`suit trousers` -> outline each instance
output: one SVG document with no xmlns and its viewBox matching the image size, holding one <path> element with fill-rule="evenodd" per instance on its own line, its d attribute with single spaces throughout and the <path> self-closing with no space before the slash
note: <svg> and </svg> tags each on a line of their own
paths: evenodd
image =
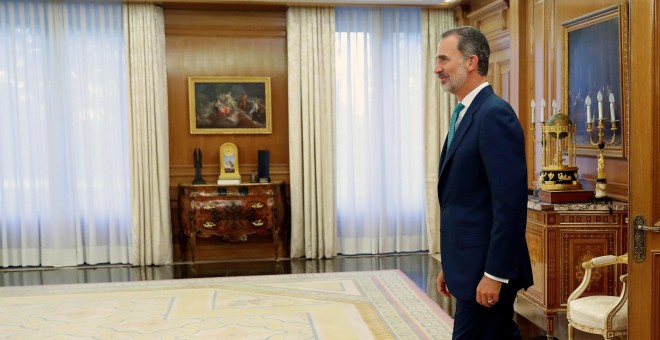
<svg viewBox="0 0 660 340">
<path fill-rule="evenodd" d="M 454 327 L 453 332 L 452 339 L 459 340 L 485 340 L 489 339 L 500 340 L 513 339 L 520 340 L 521 336 L 519 329 L 513 320 L 514 312 L 513 306 L 519 289 L 517 284 L 507 284 L 503 283 L 500 292 L 499 300 L 496 304 L 489 308 L 478 304 L 476 300 L 468 301 L 457 299 Z"/>
</svg>

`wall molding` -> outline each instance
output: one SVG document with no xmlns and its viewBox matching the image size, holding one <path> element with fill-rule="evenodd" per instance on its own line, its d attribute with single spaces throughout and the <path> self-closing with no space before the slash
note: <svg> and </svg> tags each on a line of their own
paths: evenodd
<svg viewBox="0 0 660 340">
<path fill-rule="evenodd" d="M 486 21 L 486 19 L 493 20 L 492 17 L 497 16 L 498 23 L 499 29 L 503 31 L 508 30 L 507 23 L 506 12 L 509 8 L 508 3 L 504 0 L 497 0 L 467 14 L 467 18 L 474 22 L 476 27 L 483 31 L 482 28 L 482 23 Z"/>
<path fill-rule="evenodd" d="M 179 183 L 190 183 L 194 177 L 194 167 L 191 165 L 170 165 L 170 187 L 177 187 Z M 289 182 L 289 164 L 270 164 L 270 176 L 272 181 L 280 181 Z M 202 176 L 205 181 L 210 184 L 215 183 L 220 173 L 219 164 L 202 164 Z M 257 171 L 258 164 L 240 164 L 239 167 L 242 182 L 249 182 L 250 176 L 253 173 Z"/>
</svg>

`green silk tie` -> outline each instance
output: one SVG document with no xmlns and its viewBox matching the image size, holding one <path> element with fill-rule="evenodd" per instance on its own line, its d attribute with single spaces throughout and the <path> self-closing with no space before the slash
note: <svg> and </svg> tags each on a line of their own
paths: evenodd
<svg viewBox="0 0 660 340">
<path fill-rule="evenodd" d="M 454 109 L 451 117 L 449 130 L 447 142 L 447 148 L 449 148 L 453 139 L 455 130 L 456 123 L 460 112 L 465 106 L 461 103 L 459 102 L 455 107 Z"/>
</svg>

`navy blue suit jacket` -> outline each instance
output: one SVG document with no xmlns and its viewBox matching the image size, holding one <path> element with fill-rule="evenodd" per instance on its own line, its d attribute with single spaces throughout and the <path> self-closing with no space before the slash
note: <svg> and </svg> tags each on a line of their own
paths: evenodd
<svg viewBox="0 0 660 340">
<path fill-rule="evenodd" d="M 468 108 L 455 133 L 451 146 L 447 150 L 447 142 L 443 147 L 440 163 L 438 193 L 441 210 L 441 254 L 443 270 L 448 289 L 457 299 L 476 300 L 476 288 L 484 273 L 507 279 L 519 289 L 529 287 L 533 283 L 531 265 L 525 236 L 527 205 L 527 181 L 524 137 L 520 122 L 509 104 L 494 94 L 491 86 L 486 86 L 477 95 Z"/>
</svg>

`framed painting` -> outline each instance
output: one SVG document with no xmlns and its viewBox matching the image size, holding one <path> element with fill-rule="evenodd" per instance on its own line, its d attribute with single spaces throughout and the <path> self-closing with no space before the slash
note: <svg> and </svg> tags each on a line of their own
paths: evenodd
<svg viewBox="0 0 660 340">
<path fill-rule="evenodd" d="M 269 77 L 189 77 L 189 100 L 190 134 L 267 134 L 272 132 L 271 107 L 271 90 Z"/>
<path fill-rule="evenodd" d="M 603 125 L 604 156 L 618 158 L 626 158 L 626 136 L 629 106 L 628 79 L 628 5 L 624 3 L 600 10 L 569 21 L 562 24 L 564 33 L 562 94 L 563 112 L 567 112 L 570 118 L 576 126 L 576 154 L 596 156 L 598 152 L 598 133 L 599 117 Z M 593 121 L 591 133 L 587 132 L 587 119 Z"/>
</svg>

